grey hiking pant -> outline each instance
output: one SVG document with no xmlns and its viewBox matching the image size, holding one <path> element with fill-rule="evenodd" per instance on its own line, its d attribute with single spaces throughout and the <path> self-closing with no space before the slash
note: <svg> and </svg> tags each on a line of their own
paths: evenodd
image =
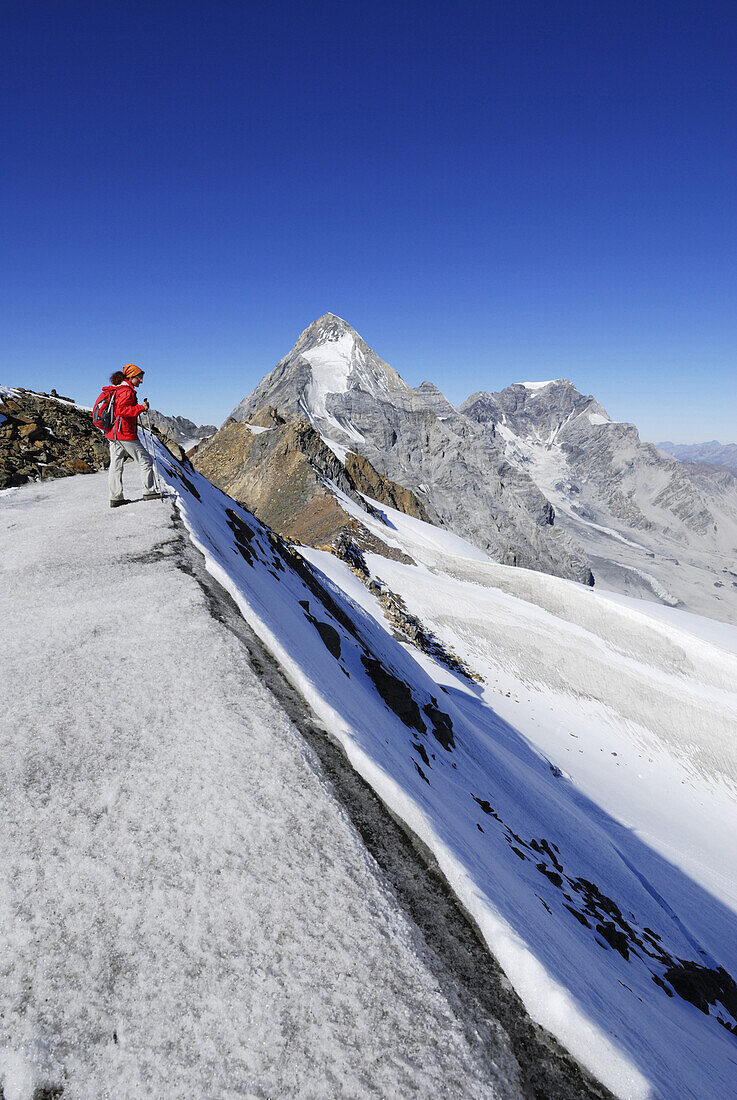
<svg viewBox="0 0 737 1100">
<path fill-rule="evenodd" d="M 138 461 L 140 467 L 142 486 L 144 493 L 155 492 L 153 465 L 152 460 L 147 451 L 138 440 L 132 441 L 109 440 L 110 449 L 109 486 L 110 500 L 117 500 L 123 499 L 122 473 L 126 455 Z"/>
</svg>

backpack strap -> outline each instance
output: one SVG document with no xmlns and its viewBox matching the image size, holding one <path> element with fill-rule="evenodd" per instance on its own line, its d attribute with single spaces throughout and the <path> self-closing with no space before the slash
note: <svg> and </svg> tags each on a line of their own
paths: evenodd
<svg viewBox="0 0 737 1100">
<path fill-rule="evenodd" d="M 121 420 L 121 416 L 115 417 L 115 402 L 119 386 L 116 386 L 111 396 L 110 402 L 108 406 L 111 416 L 111 427 L 113 439 L 118 440 L 118 432 Z"/>
</svg>

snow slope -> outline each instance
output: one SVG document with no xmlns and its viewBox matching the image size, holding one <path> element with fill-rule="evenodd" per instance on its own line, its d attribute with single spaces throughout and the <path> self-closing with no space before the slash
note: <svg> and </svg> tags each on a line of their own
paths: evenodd
<svg viewBox="0 0 737 1100">
<path fill-rule="evenodd" d="M 651 845 L 737 910 L 737 853 L 728 840 L 737 830 L 737 629 L 675 609 L 585 588 L 568 581 L 485 561 L 475 546 L 372 500 L 389 522 L 389 529 L 369 516 L 365 525 L 415 559 L 415 566 L 368 554 L 372 574 L 402 596 L 407 608 L 484 679 L 483 697 L 595 801 L 644 836 Z M 302 552 L 345 587 L 349 583 L 343 563 L 326 554 L 306 549 Z M 384 622 L 381 610 L 371 598 L 364 597 L 364 607 Z M 359 510 L 341 494 L 343 506 Z M 662 798 L 664 784 L 670 791 L 668 801 Z"/>
<path fill-rule="evenodd" d="M 571 778 L 535 744 L 529 728 L 522 733 L 488 693 L 402 646 L 348 591 L 354 581 L 334 585 L 194 471 L 182 468 L 162 453 L 166 479 L 177 491 L 179 509 L 212 574 L 223 584 L 332 733 L 342 742 L 354 766 L 433 852 L 449 882 L 474 918 L 531 1012 L 619 1095 L 722 1099 L 733 1091 L 737 1061 L 737 920 L 729 881 L 721 881 L 720 898 L 704 886 L 720 880 L 715 838 L 707 839 L 707 869 L 700 882 L 693 872 L 701 826 L 681 831 L 697 846 L 676 862 L 677 851 L 664 852 L 664 831 L 685 805 L 675 800 L 686 766 L 683 747 L 661 736 L 657 747 L 665 764 L 658 793 L 666 811 L 632 828 L 630 802 L 620 799 L 628 783 L 609 783 L 596 768 Z M 660 682 L 662 700 L 677 679 L 662 663 L 678 659 L 663 639 L 663 630 L 643 616 L 632 633 L 638 647 L 613 674 L 615 682 L 626 665 L 636 682 Z M 715 785 L 712 825 L 719 831 L 732 823 L 734 789 L 718 755 L 724 745 L 699 745 L 698 777 Z M 602 707 L 579 715 L 580 731 L 589 730 L 594 748 L 633 751 L 638 735 L 633 718 L 604 723 Z M 720 649 L 720 663 L 702 689 L 722 715 L 729 713 L 731 682 L 721 682 L 730 654 Z M 563 654 L 578 635 L 578 666 L 595 650 L 595 631 L 569 619 L 559 647 Z M 540 648 L 540 632 L 519 630 L 514 641 L 520 655 Z M 592 616 L 619 615 L 626 613 L 602 601 Z M 709 657 L 695 670 L 684 670 L 697 685 Z M 549 700 L 553 708 L 572 691 L 567 687 Z M 604 641 L 612 654 L 617 648 L 616 632 Z M 484 563 L 465 561 L 462 568 L 484 569 Z M 560 716 L 564 726 L 571 710 L 565 705 Z M 550 657 L 539 651 L 538 667 Z M 541 618 L 533 606 L 527 618 Z"/>
<path fill-rule="evenodd" d="M 473 1042 L 421 954 L 416 935 L 366 853 L 364 844 L 318 773 L 306 744 L 256 673 L 239 641 L 211 613 L 180 545 L 188 540 L 172 526 L 172 502 L 108 510 L 105 474 L 28 485 L 0 493 L 0 666 L 5 702 L 0 722 L 4 790 L 0 802 L 0 1005 L 0 1083 L 6 1100 L 30 1100 L 38 1087 L 62 1087 L 64 1100 L 345 1096 L 519 1097 L 515 1066 L 501 1034 L 494 1059 Z M 202 495 L 225 521 L 222 496 L 201 484 Z M 200 503 L 183 482 L 177 481 L 189 509 Z M 236 565 L 231 531 L 226 527 L 228 553 Z M 238 552 L 240 571 L 254 575 Z"/>
<path fill-rule="evenodd" d="M 18 702 L 2 732 L 9 776 L 1 805 L 4 866 L 3 1063 L 6 1096 L 28 1098 L 33 1082 L 64 1080 L 69 1096 L 184 1095 L 288 1094 L 295 1079 L 315 1081 L 314 1095 L 488 1095 L 517 1089 L 502 1052 L 492 1074 L 453 1026 L 452 1013 L 411 950 L 411 936 L 372 877 L 360 844 L 312 776 L 309 756 L 224 630 L 204 612 L 204 597 L 177 565 L 166 503 L 108 512 L 100 477 L 10 490 L 2 496 L 3 627 L 16 644 L 4 649 L 3 681 L 17 685 Z M 618 1095 L 722 1100 L 733 1092 L 737 1062 L 737 923 L 731 843 L 718 844 L 734 825 L 733 758 L 709 725 L 654 723 L 663 700 L 679 689 L 678 711 L 706 703 L 727 723 L 734 692 L 732 652 L 550 577 L 487 564 L 451 535 L 385 509 L 381 537 L 412 548 L 418 567 L 371 559 L 374 571 L 398 568 L 391 582 L 487 679 L 485 686 L 466 680 L 397 641 L 356 576 L 330 556 L 320 559 L 332 580 L 194 471 L 158 448 L 159 464 L 187 527 L 209 566 L 363 776 L 428 847 L 531 1011 Z M 625 772 L 645 743 L 657 767 L 643 772 L 644 796 Z M 129 693 L 108 701 L 106 672 L 112 659 Z M 626 714 L 626 704 L 641 697 L 650 708 L 650 729 Z M 99 589 L 118 593 L 110 620 L 99 615 Z M 585 741 L 575 766 L 565 759 L 568 739 Z M 90 494 L 97 485 L 102 508 L 90 523 Z M 689 820 L 701 793 L 710 803 Z M 391 1006 L 375 995 L 386 985 Z"/>
</svg>

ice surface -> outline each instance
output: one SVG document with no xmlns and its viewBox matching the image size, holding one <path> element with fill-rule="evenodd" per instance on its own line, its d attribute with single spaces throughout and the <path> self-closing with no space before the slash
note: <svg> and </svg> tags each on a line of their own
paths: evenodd
<svg viewBox="0 0 737 1100">
<path fill-rule="evenodd" d="M 3 874 L 0 883 L 0 1078 L 7 1100 L 30 1100 L 34 1087 L 63 1084 L 65 1100 L 262 1096 L 518 1096 L 512 1063 L 500 1044 L 498 1065 L 479 1055 L 424 961 L 409 927 L 289 720 L 251 668 L 242 646 L 210 613 L 205 595 L 191 576 L 178 567 L 170 501 L 108 510 L 105 474 L 28 485 L 0 493 L 0 672 L 5 694 L 0 733 L 3 768 L 0 833 Z"/>
<path fill-rule="evenodd" d="M 486 562 L 491 561 L 484 552 L 467 540 L 446 529 L 430 524 L 398 511 L 363 494 L 364 498 L 374 510 L 384 517 L 384 522 L 368 524 L 387 543 L 400 546 L 402 533 L 407 533 L 412 544 L 421 546 L 430 551 L 436 550 L 452 557 Z M 366 513 L 334 484 L 330 482 L 330 487 L 343 508 L 352 516 L 360 522 L 366 521 Z"/>
<path fill-rule="evenodd" d="M 737 654 L 737 626 L 724 623 L 680 609 L 676 609 L 617 593 L 598 590 L 599 595 L 643 615 L 669 624 L 676 632 L 690 634 L 702 638 L 712 644 Z"/>
<path fill-rule="evenodd" d="M 477 559 L 444 549 L 434 527 L 378 504 L 390 522 L 390 540 L 428 570 L 371 557 L 372 569 L 408 602 L 409 607 L 497 688 L 496 695 L 538 693 L 545 712 L 555 694 L 555 731 L 574 721 L 586 727 L 589 746 L 594 729 L 604 737 L 596 752 L 613 736 L 634 745 L 632 761 L 607 757 L 610 767 L 597 779 L 587 773 L 586 792 L 630 824 L 643 829 L 662 851 L 737 907 L 737 861 L 733 847 L 722 842 L 722 834 L 737 828 L 737 659 L 737 629 L 685 612 L 585 588 L 570 581 Z M 526 725 L 517 701 L 512 710 L 499 700 L 494 703 L 533 740 L 542 736 L 537 710 Z M 560 749 L 555 762 L 570 771 L 565 755 L 572 745 L 553 731 L 543 739 L 546 753 Z M 673 798 L 666 808 L 659 793 L 665 764 L 676 769 Z M 389 541 L 381 525 L 369 516 L 363 523 Z M 634 792 L 627 771 L 636 765 L 639 782 Z M 661 821 L 654 830 L 653 814 Z"/>
<path fill-rule="evenodd" d="M 349 332 L 345 332 L 337 340 L 324 343 L 303 352 L 302 356 L 311 364 L 312 378 L 307 391 L 307 405 L 316 417 L 328 419 L 329 415 L 326 405 L 326 396 L 331 393 L 344 393 L 347 389 L 355 343 L 354 336 Z"/>
</svg>

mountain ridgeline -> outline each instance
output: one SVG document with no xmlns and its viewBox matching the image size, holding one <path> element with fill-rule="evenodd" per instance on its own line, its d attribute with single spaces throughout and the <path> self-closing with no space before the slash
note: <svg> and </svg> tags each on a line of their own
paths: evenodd
<svg viewBox="0 0 737 1100">
<path fill-rule="evenodd" d="M 265 406 L 274 407 L 283 418 L 305 418 L 342 461 L 352 452 L 368 460 L 382 477 L 409 490 L 432 522 L 466 536 L 497 560 L 592 583 L 590 565 L 565 534 L 554 526 L 553 508 L 525 472 L 508 464 L 496 440 L 470 419 L 457 412 L 436 388 L 427 382 L 413 390 L 343 321 L 329 314 L 312 324 L 300 337 L 292 350 L 233 412 L 233 420 L 249 422 Z"/>
<path fill-rule="evenodd" d="M 300 531 L 292 528 L 287 514 L 275 526 L 285 535 L 304 539 L 308 511 L 342 509 L 336 486 L 366 508 L 362 494 L 404 510 L 396 494 L 404 492 L 407 509 L 472 541 L 494 560 L 592 584 L 595 578 L 609 588 L 728 620 L 737 608 L 737 572 L 732 572 L 737 536 L 737 479 L 726 469 L 682 464 L 641 440 L 634 425 L 613 422 L 595 398 L 582 395 L 568 380 L 515 384 L 498 393 L 475 393 L 456 409 L 430 381 L 411 388 L 344 320 L 328 313 L 306 328 L 292 349 L 236 408 L 220 431 L 199 446 L 192 461 L 216 483 L 263 513 L 266 483 L 271 497 L 294 490 L 292 465 L 264 432 L 285 436 L 285 425 L 302 422 L 333 457 L 316 459 L 317 444 L 304 429 L 291 430 L 291 445 L 303 454 Z M 344 476 L 347 465 L 359 460 L 372 470 L 373 490 Z M 336 510 L 332 520 L 318 524 L 320 544 L 325 545 L 345 524 Z M 383 494 L 391 484 L 392 502 Z M 260 495 L 248 487 L 260 483 Z"/>
<path fill-rule="evenodd" d="M 725 467 L 737 474 L 737 444 L 723 444 L 716 440 L 699 444 L 676 444 L 669 441 L 661 442 L 656 445 L 663 452 L 682 461 L 688 461 L 696 463 L 706 463 Z"/>
</svg>

